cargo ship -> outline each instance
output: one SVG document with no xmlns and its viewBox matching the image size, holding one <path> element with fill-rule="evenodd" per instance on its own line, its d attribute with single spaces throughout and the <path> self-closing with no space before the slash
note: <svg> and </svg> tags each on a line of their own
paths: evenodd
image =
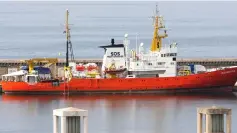
<svg viewBox="0 0 237 133">
<path fill-rule="evenodd" d="M 165 92 L 166 93 L 206 91 L 216 92 L 221 91 L 231 91 L 237 79 L 237 67 L 228 68 L 207 72 L 204 66 L 199 65 L 177 66 L 177 43 L 173 43 L 163 46 L 162 40 L 168 36 L 168 35 L 163 22 L 163 18 L 156 13 L 154 20 L 154 32 L 149 51 L 145 53 L 143 43 L 140 44 L 138 50 L 129 50 L 130 42 L 126 33 L 122 44 L 116 44 L 114 39 L 111 39 L 111 44 L 98 47 L 104 50 L 103 62 L 101 68 L 94 63 L 82 64 L 78 64 L 73 61 L 73 53 L 69 60 L 69 53 L 72 47 L 70 39 L 71 39 L 68 23 L 68 9 L 66 15 L 66 24 L 65 28 L 66 38 L 66 60 L 63 78 L 57 78 L 52 76 L 52 73 L 46 69 L 46 64 L 44 70 L 34 66 L 35 63 L 44 62 L 51 64 L 57 63 L 57 59 L 41 58 L 26 60 L 28 66 L 20 71 L 8 74 L 2 75 L 2 88 L 5 93 L 28 93 L 43 94 L 56 93 L 61 94 L 84 93 L 157 93 Z"/>
</svg>

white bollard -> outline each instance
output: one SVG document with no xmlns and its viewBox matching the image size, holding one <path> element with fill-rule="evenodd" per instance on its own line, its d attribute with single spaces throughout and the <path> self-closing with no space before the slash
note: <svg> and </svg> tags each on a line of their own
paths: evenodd
<svg viewBox="0 0 237 133">
<path fill-rule="evenodd" d="M 197 111 L 197 133 L 203 133 L 203 129 L 202 124 L 203 126 L 202 117 L 204 116 L 206 117 L 205 132 L 205 133 L 231 133 L 231 109 L 224 108 L 218 107 L 212 106 L 214 107 L 202 108 L 198 108 Z M 226 115 L 226 132 L 224 130 L 224 115 Z"/>
<path fill-rule="evenodd" d="M 79 109 L 71 107 L 67 108 L 57 109 L 53 110 L 53 133 L 59 133 L 58 130 L 59 120 L 59 116 L 61 119 L 61 133 L 83 133 L 88 133 L 88 129 L 87 131 L 88 125 L 88 111 L 86 110 Z M 84 126 L 82 129 L 83 131 L 81 132 L 81 130 L 82 125 Z M 83 125 L 82 123 L 81 125 L 81 120 L 83 121 Z"/>
</svg>

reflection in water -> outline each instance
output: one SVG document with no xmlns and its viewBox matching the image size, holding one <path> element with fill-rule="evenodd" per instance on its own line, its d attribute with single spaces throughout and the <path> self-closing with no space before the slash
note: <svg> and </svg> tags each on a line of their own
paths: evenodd
<svg viewBox="0 0 237 133">
<path fill-rule="evenodd" d="M 45 96 L 37 95 L 39 96 L 27 95 L 1 95 L 0 112 L 1 118 L 0 125 L 0 132 L 5 132 L 10 131 L 14 133 L 52 133 L 52 111 L 54 109 L 72 106 L 78 108 L 88 109 L 89 113 L 89 133 L 173 133 L 177 132 L 188 133 L 196 131 L 196 107 L 218 105 L 231 108 L 236 111 L 236 98 L 233 94 L 223 95 L 202 95 L 198 95 L 94 95 L 90 96 L 74 95 L 67 97 L 60 95 Z M 233 112 L 233 123 L 236 116 Z M 237 130 L 237 128 L 233 127 L 233 132 Z"/>
</svg>

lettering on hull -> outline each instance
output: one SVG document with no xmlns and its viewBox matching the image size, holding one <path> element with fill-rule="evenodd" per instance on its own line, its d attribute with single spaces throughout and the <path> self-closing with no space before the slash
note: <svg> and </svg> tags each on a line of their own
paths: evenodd
<svg viewBox="0 0 237 133">
<path fill-rule="evenodd" d="M 221 74 L 223 74 L 234 73 L 235 71 L 236 70 L 233 70 L 229 71 L 221 72 Z"/>
<path fill-rule="evenodd" d="M 110 52 L 112 53 L 108 56 L 106 56 L 110 58 L 113 57 L 122 57 L 124 56 L 119 53 L 121 52 Z"/>
</svg>

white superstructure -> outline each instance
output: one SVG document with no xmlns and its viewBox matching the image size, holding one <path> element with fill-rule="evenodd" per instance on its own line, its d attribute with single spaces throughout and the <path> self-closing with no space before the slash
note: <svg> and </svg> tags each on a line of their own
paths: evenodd
<svg viewBox="0 0 237 133">
<path fill-rule="evenodd" d="M 140 75 L 140 76 L 144 75 L 151 76 L 153 75 L 161 77 L 169 77 L 176 76 L 177 74 L 177 64 L 176 60 L 177 52 L 177 47 L 176 43 L 172 43 L 174 44 L 170 44 L 170 47 L 166 47 L 154 52 L 152 51 L 147 52 L 149 53 L 144 53 L 140 51 L 139 52 L 137 55 L 135 52 L 132 52 L 132 56 L 129 59 L 129 65 L 128 70 L 130 74 L 134 75 Z M 144 46 L 140 46 L 140 48 Z"/>
</svg>

